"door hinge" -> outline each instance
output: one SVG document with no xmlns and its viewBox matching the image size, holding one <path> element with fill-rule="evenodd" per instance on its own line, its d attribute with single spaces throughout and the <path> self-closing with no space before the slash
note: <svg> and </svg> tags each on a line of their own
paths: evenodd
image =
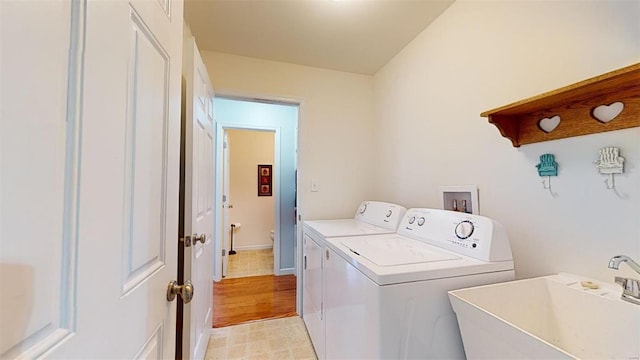
<svg viewBox="0 0 640 360">
<path fill-rule="evenodd" d="M 222 255 L 223 257 L 226 256 L 226 249 L 222 249 Z"/>
<path fill-rule="evenodd" d="M 227 201 L 227 195 L 223 195 L 222 197 L 222 201 L 225 202 Z"/>
<path fill-rule="evenodd" d="M 225 142 L 223 142 L 223 148 L 226 149 L 228 148 L 228 144 L 225 140 Z"/>
<path fill-rule="evenodd" d="M 303 259 L 303 269 L 306 270 L 307 268 L 307 256 L 305 255 Z"/>
</svg>

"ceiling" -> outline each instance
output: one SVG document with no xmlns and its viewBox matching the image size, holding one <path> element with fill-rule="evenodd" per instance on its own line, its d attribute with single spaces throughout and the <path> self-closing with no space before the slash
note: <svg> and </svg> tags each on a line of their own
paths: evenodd
<svg viewBox="0 0 640 360">
<path fill-rule="evenodd" d="M 185 18 L 194 36 L 200 49 L 355 73 L 374 74 L 452 4 L 454 0 L 185 0 Z"/>
</svg>

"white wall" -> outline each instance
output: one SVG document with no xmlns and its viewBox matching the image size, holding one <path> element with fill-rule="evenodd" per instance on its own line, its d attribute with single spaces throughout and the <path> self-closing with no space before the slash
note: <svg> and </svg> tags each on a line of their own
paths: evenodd
<svg viewBox="0 0 640 360">
<path fill-rule="evenodd" d="M 270 231 L 274 229 L 274 196 L 257 196 L 257 164 L 274 165 L 274 133 L 269 131 L 237 130 L 227 130 L 229 147 L 229 171 L 230 181 L 229 198 L 233 208 L 229 210 L 230 223 L 240 223 L 241 227 L 234 231 L 234 249 L 239 250 L 271 247 Z"/>
<path fill-rule="evenodd" d="M 541 143 L 515 148 L 485 119 L 478 116 L 481 112 L 572 83 L 640 61 L 640 2 L 502 1 L 459 1 L 454 4 L 375 76 L 375 94 L 378 159 L 376 178 L 377 196 L 408 206 L 439 206 L 437 189 L 438 185 L 478 184 L 480 191 L 480 212 L 503 223 L 510 234 L 518 278 L 565 271 L 579 273 L 610 281 L 617 274 L 633 274 L 627 269 L 617 273 L 606 268 L 611 255 L 627 254 L 640 261 L 640 132 L 638 128 Z M 626 160 L 626 174 L 615 178 L 620 197 L 607 188 L 593 166 L 599 147 L 618 146 Z M 535 167 L 543 153 L 554 153 L 561 169 L 558 177 L 552 179 L 552 186 L 558 197 L 553 198 L 543 189 Z"/>
<path fill-rule="evenodd" d="M 373 171 L 374 157 L 373 129 L 371 125 L 373 118 L 373 77 L 367 76 L 212 52 L 202 51 L 202 56 L 217 95 L 236 95 L 295 99 L 302 102 L 299 110 L 298 189 L 299 210 L 304 219 L 317 219 L 341 217 L 352 217 L 357 206 L 364 199 L 372 199 L 374 186 L 370 175 Z M 312 179 L 319 184 L 320 192 L 309 192 Z"/>
</svg>

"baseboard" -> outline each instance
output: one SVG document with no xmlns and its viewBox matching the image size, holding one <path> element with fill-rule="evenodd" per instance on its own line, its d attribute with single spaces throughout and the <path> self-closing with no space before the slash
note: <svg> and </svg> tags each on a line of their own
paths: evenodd
<svg viewBox="0 0 640 360">
<path fill-rule="evenodd" d="M 279 276 L 284 275 L 295 275 L 295 268 L 286 268 L 284 269 L 280 269 L 277 275 Z"/>
<path fill-rule="evenodd" d="M 265 245 L 254 245 L 240 246 L 234 247 L 234 250 L 238 251 L 239 250 L 254 250 L 271 249 L 273 246 L 271 244 L 267 244 Z"/>
</svg>

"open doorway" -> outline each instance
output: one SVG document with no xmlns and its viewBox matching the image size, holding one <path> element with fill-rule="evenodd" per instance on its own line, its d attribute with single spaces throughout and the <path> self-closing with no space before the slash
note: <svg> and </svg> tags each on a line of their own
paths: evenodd
<svg viewBox="0 0 640 360">
<path fill-rule="evenodd" d="M 224 244 L 224 249 L 229 249 L 228 256 L 223 256 L 223 266 L 222 275 L 225 279 L 265 275 L 273 275 L 275 267 L 273 248 L 275 236 L 275 203 L 273 193 L 273 167 L 275 155 L 275 132 L 268 130 L 234 129 L 224 129 L 224 151 L 223 178 L 229 185 L 223 184 L 223 206 L 228 210 L 223 215 L 223 223 L 230 225 L 225 231 L 229 233 L 228 244 Z"/>
<path fill-rule="evenodd" d="M 214 263 L 214 327 L 223 326 L 254 320 L 296 315 L 296 276 L 296 185 L 298 105 L 232 98 L 216 98 L 214 107 L 216 124 L 216 179 L 223 179 L 216 184 L 216 208 L 221 209 L 216 216 L 216 247 Z M 266 303 L 275 304 L 270 309 L 257 305 Z M 230 294 L 240 294 L 242 299 L 233 299 Z M 231 309 L 239 316 L 236 320 L 228 319 L 233 316 Z M 280 297 L 264 299 L 265 295 Z M 224 318 L 215 320 L 220 313 Z"/>
</svg>

